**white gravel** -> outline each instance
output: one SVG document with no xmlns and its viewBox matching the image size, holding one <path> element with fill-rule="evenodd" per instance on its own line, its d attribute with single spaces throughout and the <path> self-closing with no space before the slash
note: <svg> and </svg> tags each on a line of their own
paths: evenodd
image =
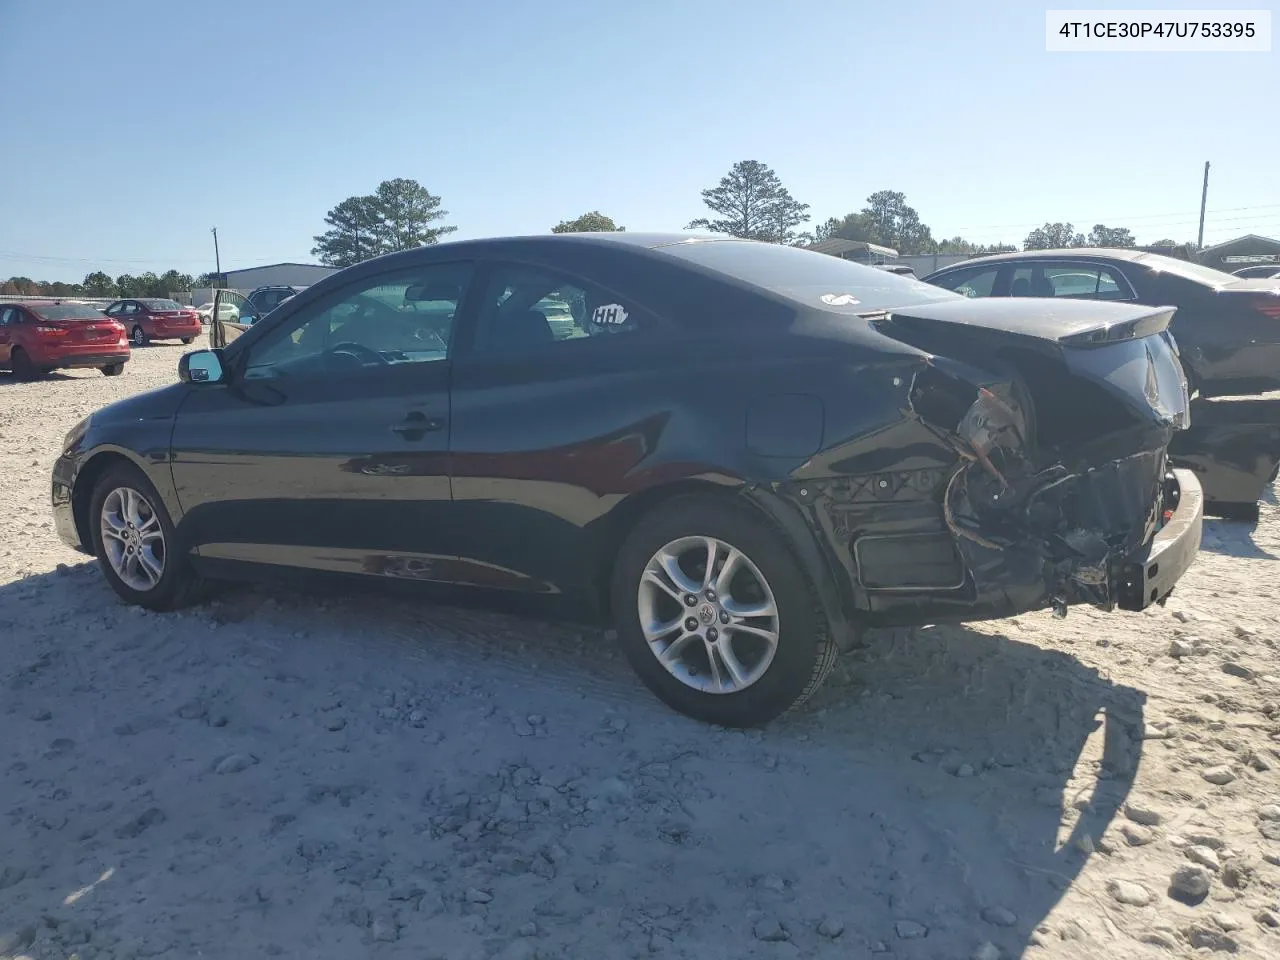
<svg viewBox="0 0 1280 960">
<path fill-rule="evenodd" d="M 50 528 L 48 473 L 63 433 L 81 416 L 117 397 L 172 381 L 180 346 L 140 348 L 121 378 L 80 371 L 25 385 L 0 374 L 0 484 L 7 501 L 0 570 L 0 957 L 67 958 L 199 957 L 612 958 L 745 958 L 1184 957 L 1202 950 L 1263 958 L 1280 956 L 1280 606 L 1280 517 L 1270 497 L 1258 528 L 1210 521 L 1201 558 L 1168 605 L 1137 616 L 1073 609 L 1065 622 L 1040 614 L 975 626 L 880 632 L 842 664 L 813 704 L 761 733 L 726 732 L 677 717 L 646 693 L 603 637 L 577 629 L 363 595 L 329 597 L 243 588 L 197 610 L 160 617 L 122 606 L 87 559 L 61 546 Z"/>
</svg>

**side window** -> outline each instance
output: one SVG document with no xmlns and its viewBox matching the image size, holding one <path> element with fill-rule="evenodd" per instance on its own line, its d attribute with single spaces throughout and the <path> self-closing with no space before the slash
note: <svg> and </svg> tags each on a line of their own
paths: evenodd
<svg viewBox="0 0 1280 960">
<path fill-rule="evenodd" d="M 472 265 L 455 263 L 429 265 L 368 278 L 292 315 L 251 348 L 244 374 L 246 378 L 305 375 L 330 376 L 400 364 L 431 362 L 447 359 L 455 314 L 470 281 Z"/>
<path fill-rule="evenodd" d="M 1010 286 L 1010 297 L 1035 297 L 1042 298 L 1055 296 L 1055 290 L 1051 282 L 1045 278 L 1045 269 L 1041 264 L 1032 266 L 1022 266 L 1015 269 L 1011 277 Z"/>
<path fill-rule="evenodd" d="M 935 281 L 938 285 L 968 297 L 990 297 L 992 292 L 999 269 L 998 265 L 983 269 L 963 271 Z"/>
<path fill-rule="evenodd" d="M 1104 266 L 1099 268 L 1099 277 L 1094 298 L 1108 300 L 1125 300 L 1134 299 L 1136 295 L 1124 277 L 1119 272 Z"/>
<path fill-rule="evenodd" d="M 132 316 L 138 312 L 138 305 L 132 302 L 125 302 L 120 305 L 118 313 L 122 316 Z"/>
<path fill-rule="evenodd" d="M 652 322 L 641 309 L 589 284 L 569 280 L 544 269 L 517 265 L 502 265 L 492 271 L 481 296 L 477 318 L 474 348 L 477 353 L 487 354 L 519 352 L 565 341 L 577 341 L 595 337 L 635 335 L 652 328 Z"/>
<path fill-rule="evenodd" d="M 1133 299 L 1133 294 L 1129 286 L 1117 272 L 1105 266 L 1089 264 L 1037 264 L 1018 268 L 1013 275 L 1011 291 L 1013 296 L 1113 300 Z"/>
<path fill-rule="evenodd" d="M 0 307 L 0 326 L 5 326 L 9 324 L 10 318 L 12 312 L 10 308 L 4 307 Z"/>
</svg>

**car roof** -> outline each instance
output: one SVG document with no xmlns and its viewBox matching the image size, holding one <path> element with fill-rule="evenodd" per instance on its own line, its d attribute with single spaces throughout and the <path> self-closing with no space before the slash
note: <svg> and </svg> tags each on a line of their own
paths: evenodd
<svg viewBox="0 0 1280 960">
<path fill-rule="evenodd" d="M 1151 252 L 1137 249 L 1076 247 L 1035 250 L 988 255 L 964 260 L 940 268 L 937 273 L 976 265 L 1033 259 L 1072 259 L 1095 260 L 1117 260 L 1131 262 L 1139 262 L 1151 256 Z"/>
</svg>

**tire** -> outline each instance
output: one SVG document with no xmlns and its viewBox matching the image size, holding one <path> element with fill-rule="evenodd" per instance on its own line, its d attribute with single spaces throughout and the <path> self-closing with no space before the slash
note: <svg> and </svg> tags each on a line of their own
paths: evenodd
<svg viewBox="0 0 1280 960">
<path fill-rule="evenodd" d="M 103 366 L 100 369 L 105 376 L 112 377 L 120 375 L 123 371 L 124 367 L 124 363 L 117 363 Z"/>
<path fill-rule="evenodd" d="M 145 346 L 150 342 L 150 338 L 139 324 L 134 326 L 131 335 L 131 339 L 134 346 L 139 347 Z"/>
<path fill-rule="evenodd" d="M 646 515 L 633 529 L 618 554 L 611 584 L 611 602 L 617 633 L 627 659 L 648 688 L 673 709 L 696 719 L 729 727 L 761 726 L 808 699 L 819 687 L 834 665 L 838 650 L 814 590 L 782 536 L 772 526 L 743 507 L 713 497 L 691 496 L 670 501 Z M 660 588 L 646 572 L 662 550 L 685 561 L 680 567 L 689 588 L 705 582 L 705 539 L 716 542 L 717 568 L 732 549 L 741 554 L 729 584 L 721 583 L 722 595 L 701 593 L 693 606 L 670 595 L 675 581 L 668 576 Z M 672 670 L 660 663 L 657 653 L 674 648 L 678 639 L 682 649 Z M 766 610 L 771 592 L 773 616 L 731 616 L 731 610 Z M 669 627 L 652 631 L 653 646 L 646 637 L 643 619 Z M 771 658 L 760 630 L 775 636 Z M 721 652 L 726 646 L 736 664 L 737 676 Z M 764 589 L 753 589 L 752 581 L 763 579 Z M 690 639 L 689 626 L 697 626 L 697 635 Z"/>
<path fill-rule="evenodd" d="M 96 556 L 107 582 L 125 602 L 161 612 L 175 610 L 199 601 L 205 595 L 206 583 L 191 570 L 185 554 L 167 548 L 176 543 L 174 527 L 160 496 L 146 476 L 134 465 L 121 463 L 111 467 L 102 475 L 92 493 L 89 521 Z M 156 559 L 155 541 L 145 542 L 146 531 L 156 529 L 148 523 L 153 515 L 160 534 L 160 571 L 157 577 L 153 566 L 136 562 L 131 566 L 142 575 L 138 579 L 155 579 L 149 586 L 125 581 L 108 555 L 108 540 L 115 544 L 115 550 L 125 550 L 127 541 L 121 538 L 110 538 L 104 534 L 104 509 L 108 509 L 120 522 L 108 525 L 119 528 L 127 536 L 141 530 L 144 536 L 135 541 L 149 548 L 152 565 Z M 133 529 L 125 526 L 130 518 L 124 506 L 130 493 L 141 497 L 145 508 L 135 511 Z M 112 495 L 120 495 L 124 500 L 114 499 Z"/>
<path fill-rule="evenodd" d="M 185 337 L 181 339 L 181 343 L 185 345 L 185 344 L 189 344 L 193 342 L 194 338 L 192 337 Z"/>
<path fill-rule="evenodd" d="M 10 366 L 15 378 L 19 380 L 33 380 L 42 375 L 42 370 L 34 365 L 26 351 L 19 347 L 13 349 L 10 359 Z"/>
</svg>

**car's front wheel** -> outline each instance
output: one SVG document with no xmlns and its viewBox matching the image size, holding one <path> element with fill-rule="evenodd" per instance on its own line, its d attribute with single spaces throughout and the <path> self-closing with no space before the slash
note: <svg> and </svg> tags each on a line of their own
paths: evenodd
<svg viewBox="0 0 1280 960">
<path fill-rule="evenodd" d="M 169 611 L 196 601 L 202 583 L 182 554 L 174 549 L 176 539 L 173 524 L 159 495 L 145 475 L 137 467 L 122 463 L 108 469 L 97 484 L 92 498 L 90 520 L 99 564 L 109 584 L 127 602 L 159 611 Z"/>
<path fill-rule="evenodd" d="M 684 497 L 660 507 L 637 524 L 619 552 L 610 597 L 620 641 L 633 668 L 654 693 L 676 710 L 701 720 L 734 727 L 762 725 L 807 699 L 822 683 L 836 660 L 837 648 L 812 588 L 785 541 L 771 526 L 742 507 L 712 497 Z"/>
<path fill-rule="evenodd" d="M 132 331 L 131 337 L 133 345 L 139 347 L 146 346 L 149 341 L 149 337 L 143 328 L 139 325 L 135 325 Z"/>
</svg>

